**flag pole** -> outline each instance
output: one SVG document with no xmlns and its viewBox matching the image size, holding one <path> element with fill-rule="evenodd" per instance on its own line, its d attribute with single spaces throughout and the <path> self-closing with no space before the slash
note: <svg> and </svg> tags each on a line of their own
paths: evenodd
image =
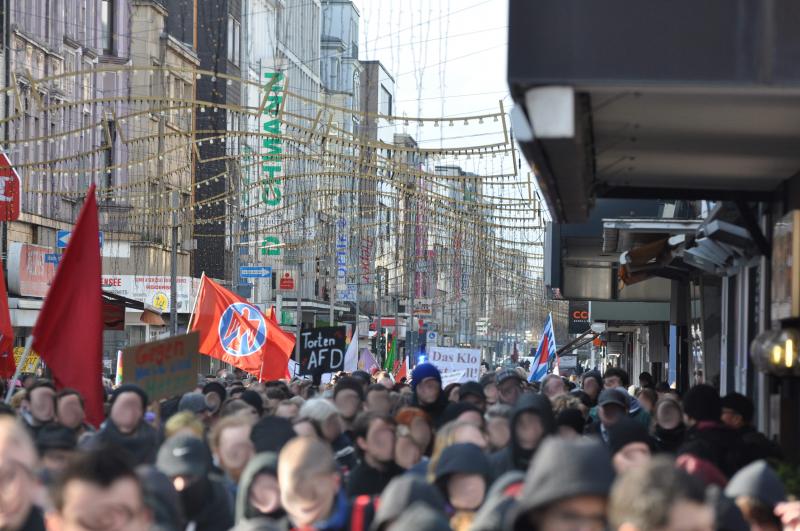
<svg viewBox="0 0 800 531">
<path fill-rule="evenodd" d="M 195 296 L 194 302 L 190 316 L 187 326 L 187 334 L 191 331 L 192 322 L 196 307 L 199 297 L 199 295 L 202 289 L 205 276 L 204 270 L 201 274 L 201 282 L 197 292 Z"/>
<path fill-rule="evenodd" d="M 9 383 L 9 387 L 5 399 L 5 403 L 9 403 L 14 392 L 14 384 L 18 379 L 22 371 L 22 369 L 26 364 L 30 354 L 34 337 L 31 334 L 26 341 L 25 348 L 20 360 L 17 364 L 13 378 Z"/>
</svg>

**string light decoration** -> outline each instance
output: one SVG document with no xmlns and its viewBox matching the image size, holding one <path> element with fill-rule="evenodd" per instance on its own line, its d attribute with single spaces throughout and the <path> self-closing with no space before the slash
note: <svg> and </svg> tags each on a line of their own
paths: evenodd
<svg viewBox="0 0 800 531">
<path fill-rule="evenodd" d="M 552 300 L 543 283 L 546 209 L 533 188 L 530 175 L 522 175 L 501 102 L 496 112 L 464 116 L 413 117 L 367 113 L 283 90 L 275 107 L 270 86 L 195 67 L 107 65 L 35 79 L 17 74 L 0 95 L 12 102 L 9 114 L 0 124 L 9 130 L 6 148 L 22 180 L 22 210 L 60 224 L 73 223 L 88 184 L 96 183 L 105 241 L 125 242 L 137 250 L 128 258 L 105 258 L 104 273 L 169 274 L 168 254 L 173 220 L 180 226 L 180 243 L 197 240 L 197 253 L 203 253 L 205 240 L 225 240 L 224 255 L 213 257 L 229 272 L 235 253 L 243 263 L 271 266 L 277 272 L 302 265 L 317 277 L 320 297 L 336 273 L 337 221 L 347 226 L 345 272 L 347 284 L 355 284 L 365 306 L 376 297 L 375 267 L 388 271 L 384 295 L 408 299 L 431 299 L 438 312 L 463 312 L 471 321 L 488 316 L 493 332 L 529 329 L 535 334 L 548 313 L 566 314 L 564 303 Z M 127 79 L 126 88 L 115 91 L 83 91 L 71 99 L 39 98 L 36 86 L 79 87 L 87 75 Z M 258 106 L 200 99 L 194 86 L 204 79 L 261 92 Z M 409 124 L 428 125 L 438 134 L 435 147 L 404 133 Z M 393 143 L 370 139 L 365 131 L 345 123 L 372 124 L 395 133 Z M 150 85 L 160 78 L 171 88 L 160 95 Z M 182 271 L 189 271 L 190 252 L 181 250 Z M 32 124 L 31 115 L 43 118 Z"/>
</svg>

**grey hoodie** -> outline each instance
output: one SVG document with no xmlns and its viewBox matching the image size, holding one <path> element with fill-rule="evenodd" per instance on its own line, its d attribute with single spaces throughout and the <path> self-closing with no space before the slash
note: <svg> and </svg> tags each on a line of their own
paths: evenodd
<svg viewBox="0 0 800 531">
<path fill-rule="evenodd" d="M 277 477 L 278 454 L 271 452 L 263 452 L 255 455 L 251 458 L 241 475 L 235 503 L 235 522 L 238 524 L 244 520 L 261 516 L 256 509 L 251 506 L 249 502 L 250 489 L 256 477 L 259 473 L 266 472 Z"/>
</svg>

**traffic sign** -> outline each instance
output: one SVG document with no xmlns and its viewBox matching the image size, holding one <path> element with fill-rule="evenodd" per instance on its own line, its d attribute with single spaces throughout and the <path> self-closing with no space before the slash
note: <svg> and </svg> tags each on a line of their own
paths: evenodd
<svg viewBox="0 0 800 531">
<path fill-rule="evenodd" d="M 282 290 L 291 291 L 295 289 L 295 281 L 290 272 L 284 272 L 279 282 L 279 289 Z"/>
<path fill-rule="evenodd" d="M 272 274 L 272 267 L 268 266 L 240 266 L 240 278 L 271 278 Z"/>
<path fill-rule="evenodd" d="M 20 209 L 20 178 L 8 157 L 5 153 L 0 153 L 0 221 L 10 221 L 19 219 Z"/>
<path fill-rule="evenodd" d="M 71 231 L 65 230 L 58 230 L 57 232 L 56 247 L 62 249 L 67 247 L 71 236 Z M 100 247 L 103 247 L 104 241 L 104 235 L 103 231 L 99 231 L 99 239 Z"/>
<path fill-rule="evenodd" d="M 45 263 L 50 263 L 58 265 L 59 264 L 61 255 L 56 253 L 49 253 L 44 255 L 44 259 Z"/>
<path fill-rule="evenodd" d="M 435 345 L 438 339 L 438 333 L 435 331 L 428 331 L 426 337 L 426 341 L 431 344 Z"/>
</svg>

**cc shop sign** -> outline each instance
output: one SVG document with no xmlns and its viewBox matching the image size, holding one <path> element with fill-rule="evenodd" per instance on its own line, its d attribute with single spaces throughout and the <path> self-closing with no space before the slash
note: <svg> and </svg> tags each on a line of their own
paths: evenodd
<svg viewBox="0 0 800 531">
<path fill-rule="evenodd" d="M 591 326 L 591 320 L 588 301 L 569 301 L 569 334 L 580 334 L 586 331 Z"/>
</svg>

